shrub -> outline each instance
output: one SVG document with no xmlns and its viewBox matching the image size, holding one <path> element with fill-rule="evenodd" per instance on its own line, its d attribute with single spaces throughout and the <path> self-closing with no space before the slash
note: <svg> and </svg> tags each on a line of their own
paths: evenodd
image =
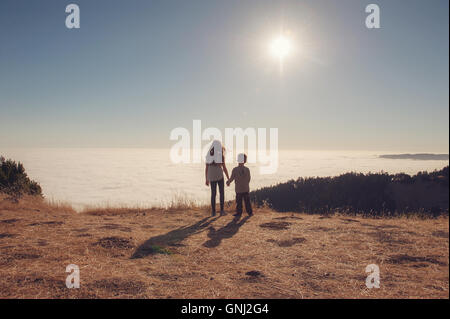
<svg viewBox="0 0 450 319">
<path fill-rule="evenodd" d="M 19 197 L 25 194 L 28 195 L 33 195 L 42 196 L 42 190 L 40 186 L 37 182 L 30 180 L 26 174 L 24 166 L 20 162 L 18 163 L 9 159 L 7 161 L 4 157 L 0 156 L 0 192 L 5 193 L 11 195 L 15 197 Z"/>
<path fill-rule="evenodd" d="M 331 213 L 336 212 L 353 214 L 376 215 L 388 215 L 419 212 L 424 212 L 434 216 L 443 212 L 448 212 L 449 200 L 448 190 L 449 186 L 449 166 L 441 170 L 430 173 L 420 172 L 414 176 L 403 174 L 390 175 L 384 172 L 364 174 L 356 173 L 349 173 L 334 177 L 320 177 L 301 178 L 251 192 L 251 198 L 259 205 L 267 204 L 276 211 L 292 211 L 312 213 Z"/>
</svg>

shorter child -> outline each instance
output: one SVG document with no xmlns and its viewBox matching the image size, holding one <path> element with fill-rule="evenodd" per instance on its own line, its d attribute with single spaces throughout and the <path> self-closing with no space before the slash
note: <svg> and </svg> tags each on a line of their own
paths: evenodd
<svg viewBox="0 0 450 319">
<path fill-rule="evenodd" d="M 227 182 L 227 186 L 229 186 L 231 182 L 235 181 L 236 201 L 236 214 L 233 216 L 240 216 L 242 213 L 242 200 L 244 200 L 245 204 L 246 211 L 250 217 L 253 215 L 251 204 L 249 196 L 249 183 L 251 179 L 250 172 L 249 168 L 244 166 L 247 160 L 247 154 L 238 154 L 238 161 L 239 165 L 237 167 L 233 168 L 232 173 L 230 178 Z"/>
</svg>

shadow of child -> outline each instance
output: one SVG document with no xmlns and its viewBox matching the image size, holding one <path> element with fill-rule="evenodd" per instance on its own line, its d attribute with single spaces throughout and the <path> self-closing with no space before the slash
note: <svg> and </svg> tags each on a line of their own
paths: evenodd
<svg viewBox="0 0 450 319">
<path fill-rule="evenodd" d="M 202 245 L 208 248 L 212 248 L 216 247 L 220 245 L 223 239 L 230 238 L 234 236 L 238 231 L 241 226 L 251 217 L 247 216 L 240 221 L 239 222 L 240 216 L 236 216 L 233 220 L 223 227 L 217 230 L 213 226 L 209 227 L 208 232 L 208 236 L 210 239 Z"/>
</svg>

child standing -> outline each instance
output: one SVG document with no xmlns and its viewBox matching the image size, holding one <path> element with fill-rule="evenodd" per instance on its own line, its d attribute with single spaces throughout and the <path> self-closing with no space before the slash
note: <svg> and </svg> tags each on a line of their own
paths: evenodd
<svg viewBox="0 0 450 319">
<path fill-rule="evenodd" d="M 220 214 L 221 216 L 225 215 L 224 208 L 224 181 L 223 174 L 224 172 L 228 180 L 229 177 L 224 157 L 225 149 L 219 140 L 214 140 L 212 144 L 206 158 L 206 166 L 205 171 L 206 185 L 211 187 L 211 202 L 212 216 L 216 216 L 216 198 L 217 186 L 219 187 L 220 199 Z"/>
<path fill-rule="evenodd" d="M 231 182 L 235 181 L 236 201 L 236 214 L 233 216 L 240 216 L 242 213 L 242 200 L 244 200 L 245 204 L 246 211 L 250 217 L 253 215 L 251 204 L 249 196 L 249 183 L 251 179 L 250 172 L 249 168 L 245 167 L 245 164 L 247 160 L 247 154 L 238 154 L 238 161 L 239 165 L 232 170 L 231 178 L 227 182 L 227 186 L 229 186 Z"/>
</svg>

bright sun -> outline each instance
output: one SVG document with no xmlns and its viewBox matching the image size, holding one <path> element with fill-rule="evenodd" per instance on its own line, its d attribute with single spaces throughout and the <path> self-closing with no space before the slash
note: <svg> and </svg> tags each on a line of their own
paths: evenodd
<svg viewBox="0 0 450 319">
<path fill-rule="evenodd" d="M 281 63 L 291 52 L 292 48 L 292 44 L 289 38 L 283 35 L 279 35 L 279 36 L 272 40 L 270 47 L 270 51 L 273 57 L 277 58 L 278 59 L 279 59 Z"/>
</svg>

